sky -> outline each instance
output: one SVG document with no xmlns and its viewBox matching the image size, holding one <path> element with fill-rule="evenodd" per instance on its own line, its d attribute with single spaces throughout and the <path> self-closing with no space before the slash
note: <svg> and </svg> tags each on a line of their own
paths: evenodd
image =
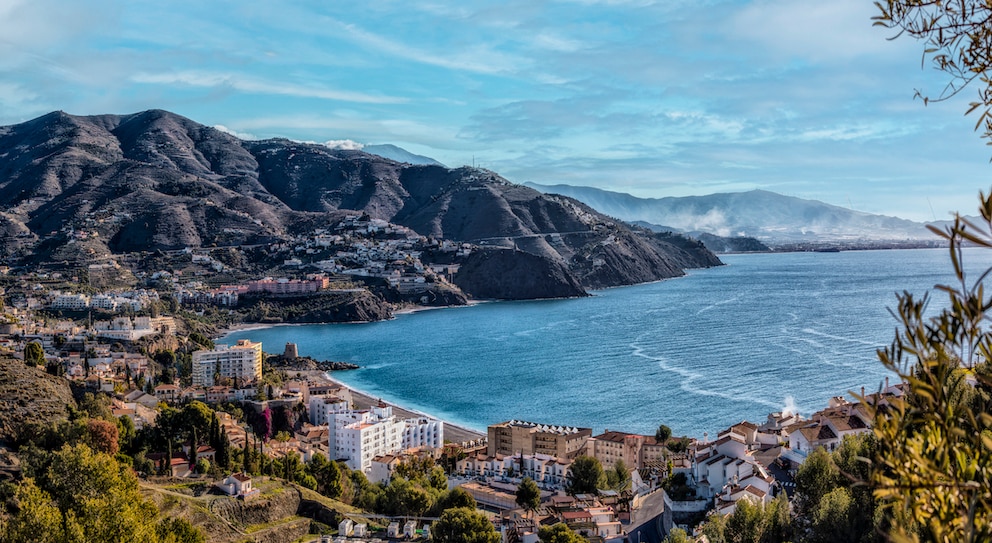
<svg viewBox="0 0 992 543">
<path fill-rule="evenodd" d="M 277 137 L 352 145 L 391 143 L 454 167 L 472 164 L 494 170 L 513 182 L 584 185 L 646 197 L 684 196 L 763 189 L 867 212 L 920 220 L 946 219 L 955 211 L 975 215 L 979 190 L 989 191 L 992 151 L 973 129 L 977 118 L 963 115 L 978 90 L 968 89 L 949 101 L 925 105 L 914 93 L 939 94 L 947 80 L 922 60 L 923 45 L 906 37 L 890 41 L 893 31 L 871 26 L 875 8 L 869 0 L 460 0 L 286 1 L 0 0 L 0 126 L 22 122 L 55 110 L 82 115 L 165 109 L 248 139 Z"/>
</svg>

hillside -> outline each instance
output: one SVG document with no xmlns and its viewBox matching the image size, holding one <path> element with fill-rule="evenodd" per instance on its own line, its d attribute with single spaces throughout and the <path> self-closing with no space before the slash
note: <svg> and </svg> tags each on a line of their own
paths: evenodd
<svg viewBox="0 0 992 543">
<path fill-rule="evenodd" d="M 27 367 L 24 362 L 6 355 L 0 355 L 0 442 L 10 442 L 20 438 L 26 422 L 42 426 L 68 418 L 70 406 L 75 406 L 75 401 L 68 383 L 66 379 L 47 374 L 43 368 Z"/>
<path fill-rule="evenodd" d="M 585 203 L 608 215 L 630 222 L 640 221 L 684 232 L 704 232 L 724 237 L 752 237 L 766 243 L 779 244 L 807 241 L 818 242 L 838 242 L 862 240 L 924 240 L 933 238 L 923 224 L 899 218 L 860 212 L 811 200 L 796 198 L 761 190 L 738 193 L 727 193 L 688 197 L 638 198 L 631 195 L 588 187 L 561 185 L 548 186 L 529 183 L 527 185 L 543 192 L 567 195 Z"/>
<path fill-rule="evenodd" d="M 246 541 L 279 543 L 295 540 L 310 533 L 312 528 L 327 531 L 347 515 L 358 511 L 352 507 L 301 487 L 273 478 L 256 478 L 255 483 L 262 493 L 257 498 L 247 501 L 227 496 L 212 487 L 212 481 L 194 481 L 177 484 L 164 481 L 159 483 L 141 481 L 142 494 L 151 499 L 165 516 L 186 519 L 202 530 L 208 543 L 232 543 Z"/>
<path fill-rule="evenodd" d="M 0 255 L 16 262 L 92 263 L 124 253 L 206 247 L 261 245 L 287 240 L 355 212 L 403 226 L 429 237 L 523 251 L 546 261 L 541 267 L 566 269 L 559 287 L 574 282 L 586 288 L 631 284 L 681 275 L 685 268 L 719 265 L 719 260 L 698 243 L 670 243 L 645 230 L 635 230 L 572 199 L 518 186 L 487 170 L 401 163 L 371 154 L 283 140 L 246 141 L 166 111 L 152 110 L 130 115 L 73 116 L 59 111 L 0 131 Z M 518 293 L 494 292 L 497 297 L 518 297 Z M 496 259 L 512 253 L 496 251 Z M 478 283 L 488 277 L 467 278 Z"/>
</svg>

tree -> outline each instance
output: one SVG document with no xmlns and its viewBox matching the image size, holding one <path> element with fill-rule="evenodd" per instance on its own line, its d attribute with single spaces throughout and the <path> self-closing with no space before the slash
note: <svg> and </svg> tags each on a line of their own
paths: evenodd
<svg viewBox="0 0 992 543">
<path fill-rule="evenodd" d="M 674 527 L 669 533 L 663 541 L 663 543 L 691 543 L 691 540 L 686 532 L 680 528 Z"/>
<path fill-rule="evenodd" d="M 572 463 L 567 476 L 567 492 L 573 495 L 577 494 L 590 493 L 595 494 L 599 488 L 604 487 L 606 482 L 604 473 L 601 465 L 598 459 L 588 456 L 578 456 Z"/>
<path fill-rule="evenodd" d="M 992 383 L 981 367 L 992 359 L 992 335 L 987 325 L 992 299 L 986 296 L 983 282 L 992 270 L 987 270 L 971 282 L 967 281 L 963 260 L 965 244 L 992 249 L 992 197 L 981 196 L 981 226 L 958 216 L 947 230 L 931 229 L 949 243 L 955 283 L 936 287 L 949 297 L 947 308 L 929 317 L 926 311 L 929 295 L 918 298 L 909 293 L 900 294 L 894 314 L 901 322 L 891 346 L 877 353 L 883 365 L 902 379 L 903 396 L 868 395 L 861 402 L 873 420 L 872 427 L 877 442 L 868 476 L 881 517 L 881 526 L 890 540 L 900 542 L 933 541 L 991 541 L 992 533 L 992 413 L 971 407 L 976 398 L 992 392 Z M 826 505 L 839 512 L 845 497 L 834 494 Z M 975 379 L 974 391 L 966 380 L 969 374 Z"/>
<path fill-rule="evenodd" d="M 87 445 L 67 445 L 53 453 L 41 452 L 28 456 L 26 471 L 35 478 L 40 489 L 49 496 L 55 506 L 66 520 L 65 541 L 158 541 L 154 525 L 147 520 L 156 517 L 157 511 L 153 503 L 142 496 L 133 472 L 123 468 L 110 455 L 92 451 Z"/>
<path fill-rule="evenodd" d="M 49 495 L 39 488 L 31 478 L 27 478 L 20 483 L 14 495 L 17 510 L 0 534 L 0 540 L 12 543 L 60 543 L 71 540 L 66 535 L 66 530 L 70 525 L 77 528 L 74 518 L 68 518 L 64 521 L 62 513 L 54 503 Z"/>
<path fill-rule="evenodd" d="M 729 543 L 760 543 L 764 529 L 763 506 L 754 504 L 749 499 L 739 499 L 736 503 L 734 512 L 728 515 L 724 532 L 724 538 Z"/>
<path fill-rule="evenodd" d="M 183 518 L 165 518 L 156 525 L 156 532 L 163 543 L 205 543 L 205 537 L 201 530 L 193 525 L 187 520 Z"/>
<path fill-rule="evenodd" d="M 540 490 L 536 483 L 529 477 L 524 477 L 517 489 L 515 503 L 526 511 L 531 513 L 537 510 L 540 505 Z"/>
<path fill-rule="evenodd" d="M 657 430 L 655 435 L 656 439 L 659 444 L 665 444 L 672 435 L 671 429 L 667 425 L 661 424 Z"/>
<path fill-rule="evenodd" d="M 620 492 L 629 490 L 631 483 L 631 479 L 630 470 L 622 460 L 617 460 L 613 467 L 606 472 L 607 484 L 610 489 Z"/>
<path fill-rule="evenodd" d="M 86 423 L 88 434 L 87 443 L 95 450 L 112 456 L 118 453 L 119 447 L 119 431 L 117 425 L 108 421 L 99 419 L 91 419 Z"/>
<path fill-rule="evenodd" d="M 316 484 L 316 490 L 324 495 L 335 499 L 341 496 L 342 490 L 342 476 L 341 471 L 336 462 L 329 462 L 323 454 L 315 453 L 306 468 L 310 475 L 314 477 Z"/>
<path fill-rule="evenodd" d="M 219 439 L 214 458 L 216 465 L 225 470 L 230 468 L 231 460 L 231 446 L 227 434 L 222 432 Z"/>
<path fill-rule="evenodd" d="M 445 493 L 436 501 L 433 511 L 433 516 L 438 516 L 444 511 L 448 509 L 459 508 L 467 508 L 473 510 L 477 508 L 476 500 L 470 494 L 460 487 L 456 487 Z"/>
<path fill-rule="evenodd" d="M 501 537 L 490 521 L 482 514 L 474 510 L 466 508 L 455 508 L 444 511 L 436 522 L 431 527 L 432 540 L 436 543 L 499 543 Z"/>
<path fill-rule="evenodd" d="M 137 435 L 137 431 L 131 418 L 127 416 L 122 416 L 116 419 L 118 430 L 118 440 L 119 450 L 129 451 L 132 443 L 133 443 Z"/>
<path fill-rule="evenodd" d="M 183 437 L 189 439 L 195 439 L 197 445 L 203 441 L 197 438 L 200 436 L 209 436 L 210 429 L 214 418 L 214 413 L 212 409 L 202 402 L 198 401 L 192 401 L 181 409 L 179 417 L 185 434 Z"/>
<path fill-rule="evenodd" d="M 204 457 L 200 457 L 196 459 L 194 466 L 195 472 L 199 474 L 204 474 L 210 471 L 210 461 Z"/>
<path fill-rule="evenodd" d="M 799 512 L 806 515 L 811 515 L 816 509 L 822 498 L 836 487 L 836 481 L 839 475 L 837 468 L 833 462 L 830 453 L 824 447 L 818 447 L 811 452 L 800 466 L 795 478 L 798 497 L 796 501 Z"/>
<path fill-rule="evenodd" d="M 45 361 L 44 352 L 42 345 L 35 341 L 33 341 L 26 344 L 24 350 L 24 361 L 26 365 L 34 367 L 35 366 L 43 365 Z"/>
<path fill-rule="evenodd" d="M 541 526 L 538 531 L 538 537 L 542 543 L 586 543 L 587 540 L 573 531 L 565 524 L 560 522 L 550 526 Z"/>
<path fill-rule="evenodd" d="M 917 95 L 925 102 L 946 100 L 956 95 L 968 85 L 978 80 L 978 101 L 970 103 L 967 113 L 982 110 L 975 128 L 984 127 L 983 138 L 992 139 L 992 80 L 988 73 L 992 67 L 992 4 L 976 0 L 963 0 L 948 2 L 936 0 L 881 0 L 875 2 L 880 14 L 874 17 L 874 24 L 896 30 L 899 35 L 906 35 L 925 42 L 923 57 L 924 62 L 929 56 L 932 65 L 949 76 L 949 81 L 941 92 L 934 96 L 925 95 L 917 89 Z"/>
</svg>

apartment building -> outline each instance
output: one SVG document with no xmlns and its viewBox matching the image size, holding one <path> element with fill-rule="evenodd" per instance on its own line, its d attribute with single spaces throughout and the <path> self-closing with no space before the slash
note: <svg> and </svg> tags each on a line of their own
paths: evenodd
<svg viewBox="0 0 992 543">
<path fill-rule="evenodd" d="M 252 342 L 248 340 L 239 340 L 234 346 L 218 345 L 214 350 L 200 350 L 193 353 L 192 370 L 193 386 L 210 387 L 215 385 L 215 375 L 239 380 L 243 384 L 260 379 L 262 375 L 262 342 Z"/>
<path fill-rule="evenodd" d="M 582 428 L 541 424 L 523 421 L 513 420 L 488 426 L 488 456 L 522 454 L 527 455 L 542 454 L 565 459 L 570 459 L 584 453 L 587 440 L 592 436 L 591 428 Z"/>
<path fill-rule="evenodd" d="M 367 410 L 349 410 L 344 402 L 325 404 L 328 421 L 329 451 L 334 459 L 345 460 L 349 468 L 362 471 L 368 475 L 371 471 L 373 458 L 393 454 L 409 448 L 420 447 L 440 448 L 443 444 L 443 421 L 424 418 L 400 420 L 392 414 L 392 407 L 381 403 Z"/>
</svg>

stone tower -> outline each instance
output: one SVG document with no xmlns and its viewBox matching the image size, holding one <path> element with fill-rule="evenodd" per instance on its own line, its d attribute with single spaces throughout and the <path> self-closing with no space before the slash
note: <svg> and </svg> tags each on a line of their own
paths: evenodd
<svg viewBox="0 0 992 543">
<path fill-rule="evenodd" d="M 286 343 L 286 344 L 283 356 L 284 358 L 292 360 L 298 358 L 298 349 L 296 343 Z"/>
</svg>

